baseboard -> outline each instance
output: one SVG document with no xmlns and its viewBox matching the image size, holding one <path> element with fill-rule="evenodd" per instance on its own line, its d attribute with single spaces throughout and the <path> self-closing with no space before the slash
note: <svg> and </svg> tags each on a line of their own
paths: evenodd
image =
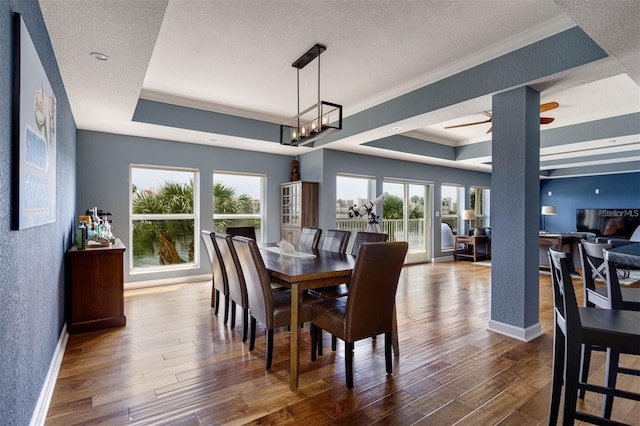
<svg viewBox="0 0 640 426">
<path fill-rule="evenodd" d="M 449 255 L 447 256 L 442 256 L 433 258 L 430 260 L 434 263 L 449 262 L 454 260 L 454 259 L 453 255 Z"/>
<path fill-rule="evenodd" d="M 491 319 L 488 324 L 488 330 L 514 338 L 525 342 L 529 342 L 545 334 L 541 331 L 541 326 L 539 322 L 526 328 L 517 327 L 512 325 L 500 322 Z"/>
<path fill-rule="evenodd" d="M 50 404 L 59 371 L 64 354 L 69 335 L 67 331 L 66 321 L 61 331 L 59 339 L 51 361 L 47 375 L 44 382 L 29 425 L 36 426 L 44 425 Z"/>
<path fill-rule="evenodd" d="M 142 289 L 151 287 L 155 287 L 172 285 L 190 283 L 212 281 L 212 274 L 200 274 L 202 275 L 187 276 L 170 278 L 146 280 L 142 281 L 128 282 L 124 283 L 124 290 Z"/>
</svg>

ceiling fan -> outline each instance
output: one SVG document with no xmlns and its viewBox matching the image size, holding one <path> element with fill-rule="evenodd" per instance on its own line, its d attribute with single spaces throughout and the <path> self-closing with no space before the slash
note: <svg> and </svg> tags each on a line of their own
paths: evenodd
<svg viewBox="0 0 640 426">
<path fill-rule="evenodd" d="M 490 111 L 482 111 L 488 118 L 487 120 L 462 124 L 447 126 L 443 128 L 448 129 L 470 126 L 487 123 L 492 123 L 492 115 Z M 559 107 L 559 104 L 556 102 L 549 102 L 540 105 L 540 111 L 541 113 L 555 109 Z M 550 117 L 540 117 L 540 124 L 548 124 L 554 121 L 554 118 Z M 493 129 L 490 126 L 486 133 L 490 133 Z"/>
</svg>

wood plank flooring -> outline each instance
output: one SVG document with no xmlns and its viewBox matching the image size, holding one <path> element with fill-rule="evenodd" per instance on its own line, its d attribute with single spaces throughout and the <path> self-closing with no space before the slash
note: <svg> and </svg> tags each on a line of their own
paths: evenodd
<svg viewBox="0 0 640 426">
<path fill-rule="evenodd" d="M 547 423 L 553 335 L 552 296 L 549 275 L 540 274 L 540 320 L 545 335 L 528 344 L 486 330 L 490 315 L 490 267 L 460 261 L 404 267 L 397 292 L 400 356 L 394 359 L 393 376 L 385 375 L 384 339 L 357 341 L 354 358 L 354 390 L 345 387 L 344 347 L 339 340 L 337 353 L 330 350 L 330 336 L 324 332 L 324 355 L 312 364 L 307 324 L 302 333 L 300 389 L 290 392 L 288 372 L 289 331 L 276 330 L 273 366 L 269 372 L 264 370 L 265 330 L 260 328 L 253 353 L 241 341 L 241 315 L 239 311 L 235 330 L 228 329 L 210 306 L 211 282 L 125 292 L 126 327 L 70 336 L 67 345 L 48 414 L 46 425 L 106 424 L 111 425 L 165 425 L 280 424 L 331 425 L 335 424 L 438 425 L 542 425 Z M 640 425 L 640 403 L 618 399 L 614 402 L 614 420 Z M 591 381 L 603 383 L 604 355 L 593 353 Z M 580 405 L 582 411 L 599 413 L 600 397 L 589 393 Z M 640 392 L 640 377 L 619 376 L 619 387 Z M 639 357 L 623 357 L 621 364 L 640 368 Z M 574 282 L 581 303 L 581 280 Z"/>
</svg>

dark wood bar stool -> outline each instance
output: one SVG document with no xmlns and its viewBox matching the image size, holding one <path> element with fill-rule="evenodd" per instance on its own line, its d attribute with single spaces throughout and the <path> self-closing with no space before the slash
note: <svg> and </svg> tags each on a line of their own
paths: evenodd
<svg viewBox="0 0 640 426">
<path fill-rule="evenodd" d="M 549 414 L 549 425 L 557 425 L 563 385 L 564 384 L 564 403 L 562 424 L 573 425 L 574 421 L 578 420 L 596 424 L 621 424 L 605 418 L 577 411 L 576 406 L 579 390 L 583 389 L 612 397 L 619 397 L 640 401 L 640 394 L 621 390 L 610 387 L 591 384 L 581 381 L 579 373 L 582 345 L 600 346 L 628 354 L 640 355 L 640 312 L 635 311 L 602 309 L 587 307 L 578 307 L 569 270 L 568 254 L 552 247 L 548 250 L 553 286 L 555 324 L 550 409 Z M 614 368 L 607 359 L 607 369 Z"/>
<path fill-rule="evenodd" d="M 613 247 L 605 243 L 592 243 L 583 240 L 579 245 L 580 256 L 582 269 L 585 307 L 597 307 L 603 309 L 620 309 L 640 311 L 640 289 L 635 288 L 621 289 L 615 264 L 605 262 L 605 251 Z M 607 387 L 615 387 L 617 379 L 617 373 L 635 375 L 640 375 L 640 371 L 618 366 L 619 354 L 612 349 L 608 354 L 608 365 L 612 367 L 606 372 L 605 382 Z M 580 380 L 585 383 L 588 377 L 592 350 L 606 352 L 607 348 L 584 345 L 582 354 Z M 610 419 L 613 403 L 613 397 L 603 396 L 602 417 Z M 580 388 L 578 397 L 582 399 L 585 395 L 585 390 Z M 595 285 L 598 280 L 604 285 Z M 611 270 L 607 273 L 607 267 Z"/>
</svg>

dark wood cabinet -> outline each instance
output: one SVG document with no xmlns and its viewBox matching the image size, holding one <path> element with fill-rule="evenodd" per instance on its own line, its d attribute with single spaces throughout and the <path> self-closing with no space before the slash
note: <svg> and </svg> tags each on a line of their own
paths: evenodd
<svg viewBox="0 0 640 426">
<path fill-rule="evenodd" d="M 125 325 L 123 285 L 123 255 L 126 248 L 119 239 L 109 247 L 89 248 L 82 250 L 72 247 L 67 254 L 69 277 L 67 316 L 68 330 L 70 334 L 80 333 Z"/>
<path fill-rule="evenodd" d="M 297 244 L 303 227 L 318 228 L 318 183 L 314 182 L 295 181 L 281 184 L 281 212 L 280 216 L 281 238 L 286 240 L 294 244 Z"/>
</svg>

